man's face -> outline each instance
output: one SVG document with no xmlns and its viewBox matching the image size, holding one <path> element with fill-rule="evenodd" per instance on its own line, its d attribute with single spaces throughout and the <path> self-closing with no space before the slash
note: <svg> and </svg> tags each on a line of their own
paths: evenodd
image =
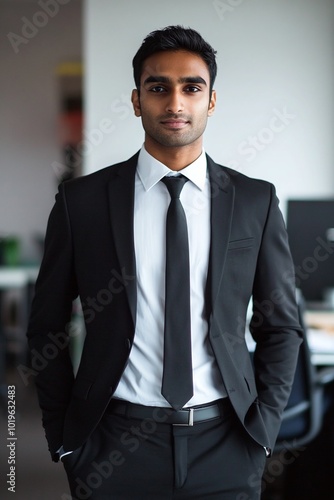
<svg viewBox="0 0 334 500">
<path fill-rule="evenodd" d="M 214 111 L 216 97 L 214 91 L 210 94 L 210 75 L 206 64 L 200 56 L 187 51 L 180 50 L 172 52 L 160 52 L 151 56 L 144 61 L 141 79 L 140 96 L 137 90 L 133 91 L 132 98 L 135 114 L 141 117 L 145 133 L 145 145 L 155 147 L 170 147 L 177 148 L 197 144 L 202 144 L 202 136 L 207 124 L 207 119 Z"/>
</svg>

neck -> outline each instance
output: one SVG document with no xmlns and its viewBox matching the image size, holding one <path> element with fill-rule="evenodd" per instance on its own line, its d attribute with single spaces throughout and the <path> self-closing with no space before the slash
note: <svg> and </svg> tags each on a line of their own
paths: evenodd
<svg viewBox="0 0 334 500">
<path fill-rule="evenodd" d="M 154 144 L 146 138 L 144 143 L 146 151 L 152 156 L 172 170 L 177 171 L 181 170 L 189 165 L 197 159 L 201 155 L 202 151 L 202 141 L 196 144 L 192 144 L 185 146 L 180 147 L 180 146 L 175 147 L 171 146 L 162 146 L 161 144 L 157 145 Z"/>
</svg>

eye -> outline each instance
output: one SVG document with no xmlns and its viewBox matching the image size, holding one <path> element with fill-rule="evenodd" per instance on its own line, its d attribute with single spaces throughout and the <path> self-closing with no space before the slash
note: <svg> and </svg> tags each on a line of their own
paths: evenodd
<svg viewBox="0 0 334 500">
<path fill-rule="evenodd" d="M 190 85 L 192 86 L 189 86 L 184 89 L 186 91 L 184 92 L 191 93 L 196 93 L 201 91 L 201 88 L 200 88 L 196 86 Z"/>
<path fill-rule="evenodd" d="M 150 92 L 157 93 L 161 93 L 166 91 L 167 90 L 163 87 L 159 85 L 155 86 L 149 89 Z"/>
</svg>

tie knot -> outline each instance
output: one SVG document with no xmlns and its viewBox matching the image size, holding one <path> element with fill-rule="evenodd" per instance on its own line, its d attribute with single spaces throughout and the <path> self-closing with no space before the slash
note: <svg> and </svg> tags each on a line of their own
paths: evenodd
<svg viewBox="0 0 334 500">
<path fill-rule="evenodd" d="M 179 198 L 184 185 L 188 180 L 189 179 L 182 175 L 178 176 L 170 176 L 162 178 L 161 180 L 166 186 L 172 199 L 177 198 Z"/>
</svg>

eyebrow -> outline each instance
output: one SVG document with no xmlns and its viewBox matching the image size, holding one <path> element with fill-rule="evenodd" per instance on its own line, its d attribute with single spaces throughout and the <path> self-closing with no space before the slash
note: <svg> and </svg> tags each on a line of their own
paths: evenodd
<svg viewBox="0 0 334 500">
<path fill-rule="evenodd" d="M 191 76 L 187 77 L 181 77 L 178 79 L 178 83 L 183 83 L 200 84 L 207 85 L 206 81 L 203 78 L 199 76 L 189 77 Z M 156 76 L 152 75 L 152 76 L 147 77 L 144 82 L 144 84 L 153 83 L 162 83 L 171 84 L 172 80 L 168 77 L 164 76 Z"/>
</svg>

